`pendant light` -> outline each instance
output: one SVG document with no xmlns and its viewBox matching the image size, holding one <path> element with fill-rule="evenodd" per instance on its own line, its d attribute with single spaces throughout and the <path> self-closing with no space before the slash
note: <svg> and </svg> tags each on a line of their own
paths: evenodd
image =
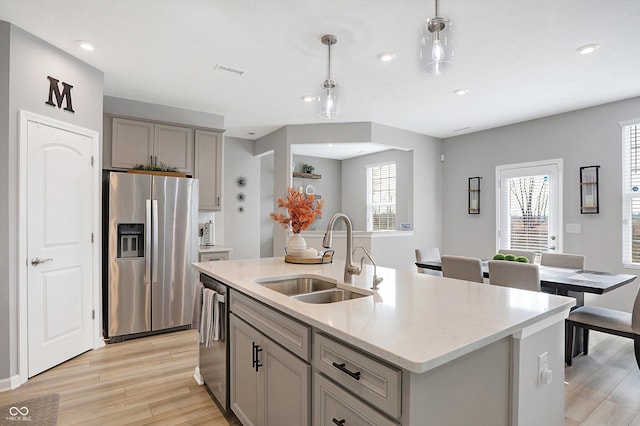
<svg viewBox="0 0 640 426">
<path fill-rule="evenodd" d="M 420 59 L 422 71 L 428 74 L 436 76 L 440 75 L 453 65 L 453 58 L 454 54 L 451 43 L 452 29 L 451 21 L 447 18 L 442 17 L 438 15 L 438 0 L 435 0 L 435 16 L 427 20 L 421 31 L 420 38 Z"/>
<path fill-rule="evenodd" d="M 340 106 L 338 90 L 338 85 L 331 77 L 331 46 L 337 43 L 337 38 L 333 35 L 328 34 L 322 36 L 321 40 L 323 44 L 328 46 L 328 75 L 326 80 L 321 84 L 318 98 L 319 106 L 319 115 L 321 118 L 330 119 L 336 117 L 340 112 Z"/>
</svg>

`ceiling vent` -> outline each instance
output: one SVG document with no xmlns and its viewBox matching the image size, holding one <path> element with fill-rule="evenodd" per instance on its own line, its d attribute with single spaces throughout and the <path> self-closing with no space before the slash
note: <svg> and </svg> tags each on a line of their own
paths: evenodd
<svg viewBox="0 0 640 426">
<path fill-rule="evenodd" d="M 232 68 L 218 64 L 216 64 L 214 68 L 215 71 L 218 71 L 230 73 L 237 75 L 241 75 L 245 72 L 244 71 Z"/>
</svg>

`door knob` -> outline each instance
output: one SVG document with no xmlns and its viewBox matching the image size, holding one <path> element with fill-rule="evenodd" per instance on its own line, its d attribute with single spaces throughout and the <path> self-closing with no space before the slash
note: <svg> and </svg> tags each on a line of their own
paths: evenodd
<svg viewBox="0 0 640 426">
<path fill-rule="evenodd" d="M 31 264 L 34 266 L 36 266 L 40 264 L 52 261 L 54 260 L 52 258 L 42 259 L 36 257 L 31 260 Z"/>
</svg>

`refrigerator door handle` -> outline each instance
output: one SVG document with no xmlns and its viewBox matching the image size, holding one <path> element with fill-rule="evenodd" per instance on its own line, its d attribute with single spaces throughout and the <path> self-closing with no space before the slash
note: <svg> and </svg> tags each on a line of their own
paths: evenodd
<svg viewBox="0 0 640 426">
<path fill-rule="evenodd" d="M 151 200 L 146 198 L 145 203 L 145 244 L 144 248 L 145 264 L 145 273 L 144 282 L 150 284 L 151 282 L 151 229 L 152 225 L 151 218 Z"/>
<path fill-rule="evenodd" d="M 153 234 L 152 247 L 152 284 L 155 284 L 157 282 L 158 272 L 157 270 L 158 266 L 158 225 L 159 227 L 158 218 L 158 200 L 152 200 L 152 230 Z"/>
</svg>

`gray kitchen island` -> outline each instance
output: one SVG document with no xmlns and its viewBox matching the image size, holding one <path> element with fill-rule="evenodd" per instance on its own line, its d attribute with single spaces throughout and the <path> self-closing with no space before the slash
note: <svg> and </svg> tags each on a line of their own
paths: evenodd
<svg viewBox="0 0 640 426">
<path fill-rule="evenodd" d="M 351 285 L 343 282 L 344 263 L 340 261 L 326 264 L 289 264 L 282 257 L 194 263 L 194 269 L 229 287 L 227 302 L 229 311 L 230 407 L 244 424 L 298 424 L 330 425 L 337 424 L 440 425 L 444 424 L 529 425 L 560 425 L 564 423 L 564 320 L 575 301 L 571 298 L 377 267 L 377 276 L 384 278 L 376 291 L 371 290 L 374 268 L 367 266 Z M 335 288 L 317 291 L 343 294 L 346 300 L 334 302 L 282 293 L 282 289 L 269 284 L 296 279 L 328 283 Z"/>
</svg>

